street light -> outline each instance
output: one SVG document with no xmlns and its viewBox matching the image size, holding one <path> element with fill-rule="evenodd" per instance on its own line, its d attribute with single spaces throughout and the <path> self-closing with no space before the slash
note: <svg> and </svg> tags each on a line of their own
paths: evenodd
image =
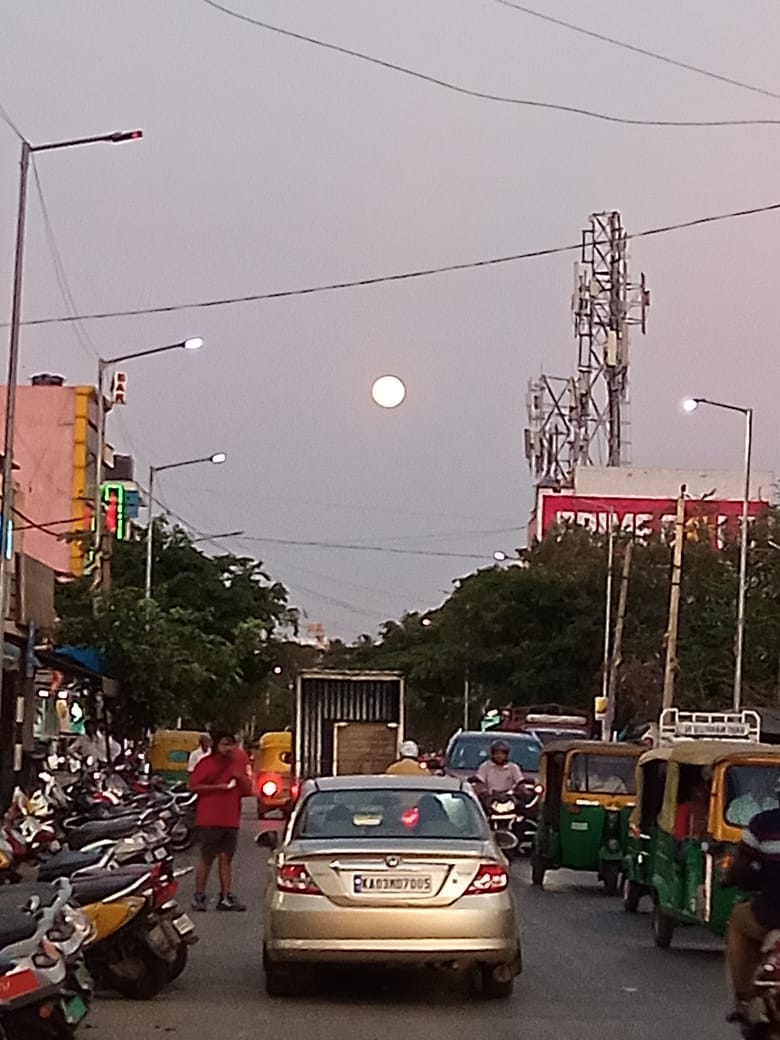
<svg viewBox="0 0 780 1040">
<path fill-rule="evenodd" d="M 226 462 L 227 456 L 225 452 L 218 452 L 211 455 L 159 466 L 149 466 L 148 505 L 148 523 L 146 535 L 146 551 L 145 599 L 149 601 L 151 597 L 153 556 L 153 499 L 155 475 L 161 472 L 205 463 L 209 463 L 217 465 Z"/>
<path fill-rule="evenodd" d="M 733 692 L 733 707 L 736 712 L 741 709 L 745 621 L 745 605 L 747 581 L 748 521 L 750 490 L 752 446 L 753 409 L 700 397 L 686 399 L 683 403 L 684 411 L 691 413 L 701 405 L 739 413 L 745 417 L 744 453 L 744 483 L 741 518 L 741 535 L 739 569 Z"/>
<path fill-rule="evenodd" d="M 161 346 L 115 356 L 108 359 L 99 358 L 98 363 L 97 388 L 98 400 L 98 421 L 97 425 L 98 441 L 94 501 L 95 532 L 94 543 L 96 559 L 100 553 L 102 538 L 102 490 L 105 441 L 106 410 L 105 403 L 105 373 L 110 367 L 121 362 L 143 358 L 180 349 L 190 351 L 200 349 L 204 343 L 202 338 L 196 337 Z"/>
<path fill-rule="evenodd" d="M 9 339 L 8 369 L 4 431 L 4 455 L 2 471 L 2 509 L 0 515 L 0 542 L 4 550 L 11 526 L 13 513 L 13 465 L 16 399 L 20 337 L 24 247 L 30 158 L 34 153 L 59 150 L 102 142 L 115 143 L 140 139 L 143 135 L 142 130 L 131 130 L 58 141 L 35 145 L 23 139 L 21 144 L 20 169 L 11 315 Z M 3 550 L 0 554 L 0 616 L 4 638 L 7 609 L 7 553 Z M 3 670 L 0 666 L 0 702 L 2 704 Z"/>
</svg>

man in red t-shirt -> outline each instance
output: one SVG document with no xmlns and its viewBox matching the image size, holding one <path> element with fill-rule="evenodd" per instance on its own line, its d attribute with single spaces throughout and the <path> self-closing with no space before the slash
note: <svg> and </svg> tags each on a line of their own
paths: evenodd
<svg viewBox="0 0 780 1040">
<path fill-rule="evenodd" d="M 224 911 L 245 911 L 245 907 L 232 892 L 232 861 L 236 850 L 241 816 L 241 799 L 253 793 L 251 780 L 248 774 L 248 759 L 238 746 L 232 733 L 223 730 L 212 733 L 212 753 L 198 763 L 189 778 L 189 789 L 198 796 L 195 821 L 199 836 L 201 859 L 196 870 L 196 890 L 193 902 L 193 909 L 204 912 L 207 908 L 206 887 L 214 860 L 218 860 L 220 896 L 216 909 Z"/>
</svg>

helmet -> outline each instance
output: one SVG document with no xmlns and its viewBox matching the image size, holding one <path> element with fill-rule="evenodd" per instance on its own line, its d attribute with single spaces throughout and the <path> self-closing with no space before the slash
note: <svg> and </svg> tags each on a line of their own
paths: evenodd
<svg viewBox="0 0 780 1040">
<path fill-rule="evenodd" d="M 490 749 L 491 753 L 498 751 L 502 751 L 508 754 L 510 751 L 510 747 L 505 741 L 501 740 L 496 740 L 491 744 Z"/>
<path fill-rule="evenodd" d="M 401 758 L 412 758 L 417 759 L 420 753 L 419 748 L 416 742 L 411 740 L 403 741 L 400 746 L 399 751 Z"/>
</svg>

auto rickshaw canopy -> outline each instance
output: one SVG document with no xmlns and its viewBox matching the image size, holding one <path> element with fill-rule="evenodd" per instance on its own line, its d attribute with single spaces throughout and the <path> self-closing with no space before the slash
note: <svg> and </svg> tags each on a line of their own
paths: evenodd
<svg viewBox="0 0 780 1040">
<path fill-rule="evenodd" d="M 708 832 L 719 840 L 735 842 L 739 840 L 741 831 L 740 827 L 727 824 L 725 817 L 725 802 L 726 794 L 725 773 L 730 765 L 780 766 L 780 748 L 776 746 L 745 741 L 693 740 L 681 742 L 665 749 L 656 750 L 669 752 L 663 803 L 657 822 L 660 828 L 670 834 L 674 832 L 677 809 L 680 802 L 679 794 L 682 771 L 690 766 L 710 770 L 710 805 L 708 817 Z M 640 762 L 644 760 L 654 752 L 647 752 Z"/>
</svg>

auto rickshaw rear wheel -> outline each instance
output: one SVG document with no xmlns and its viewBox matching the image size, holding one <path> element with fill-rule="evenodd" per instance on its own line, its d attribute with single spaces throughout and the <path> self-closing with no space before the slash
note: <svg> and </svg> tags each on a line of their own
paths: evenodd
<svg viewBox="0 0 780 1040">
<path fill-rule="evenodd" d="M 675 928 L 675 919 L 663 912 L 656 897 L 654 903 L 652 917 L 652 928 L 654 940 L 657 947 L 664 949 L 669 947 L 672 941 Z"/>
<path fill-rule="evenodd" d="M 545 874 L 547 868 L 543 860 L 534 853 L 531 857 L 532 885 L 539 887 L 543 887 Z"/>
<path fill-rule="evenodd" d="M 642 890 L 639 884 L 626 878 L 623 884 L 623 902 L 624 910 L 628 913 L 637 913 L 640 901 L 642 897 Z"/>
</svg>

